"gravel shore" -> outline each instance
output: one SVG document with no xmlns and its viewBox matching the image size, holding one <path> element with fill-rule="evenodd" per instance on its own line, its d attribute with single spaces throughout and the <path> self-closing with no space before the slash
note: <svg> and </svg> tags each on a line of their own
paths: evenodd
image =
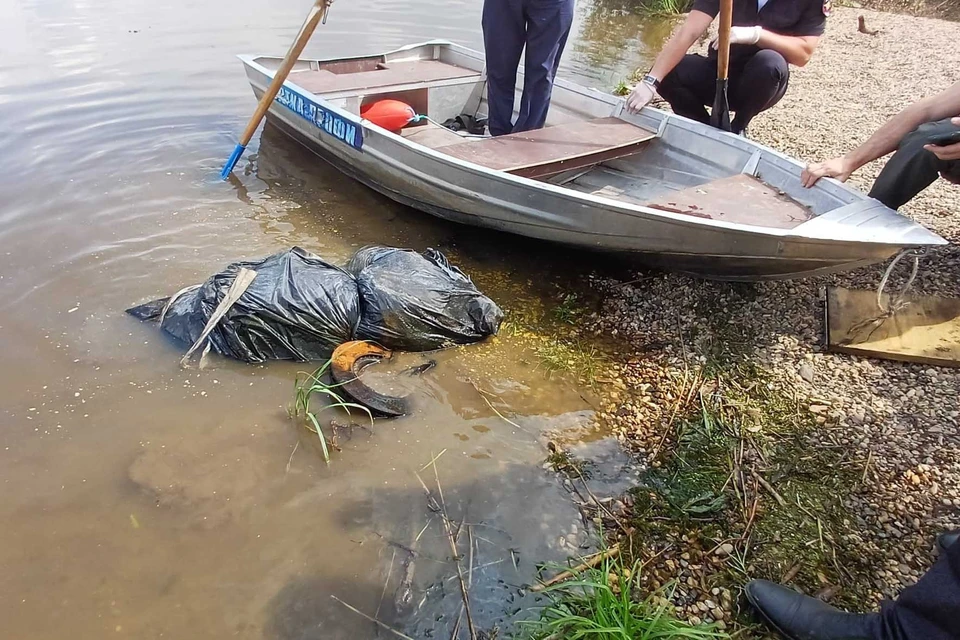
<svg viewBox="0 0 960 640">
<path fill-rule="evenodd" d="M 794 570 L 773 559 L 765 563 L 762 548 L 755 564 L 747 560 L 740 576 L 784 579 L 806 592 L 869 610 L 921 576 L 935 558 L 935 535 L 960 523 L 960 370 L 880 361 L 823 352 L 824 287 L 829 284 L 876 290 L 885 264 L 838 276 L 788 282 L 741 285 L 707 282 L 673 274 L 642 272 L 626 283 L 597 277 L 593 285 L 605 294 L 604 310 L 596 315 L 596 333 L 621 338 L 628 347 L 619 370 L 620 387 L 608 395 L 599 417 L 654 466 L 677 444 L 661 434 L 679 400 L 676 382 L 695 365 L 703 367 L 717 346 L 736 342 L 740 356 L 772 377 L 763 384 L 796 401 L 797 411 L 814 426 L 802 436 L 808 450 L 839 452 L 837 473 L 853 479 L 837 492 L 840 514 L 826 546 L 845 549 L 831 559 L 836 575 Z M 830 18 L 825 38 L 808 67 L 794 70 L 789 91 L 779 106 L 755 119 L 748 136 L 798 158 L 809 162 L 841 154 L 866 138 L 887 119 L 910 102 L 942 90 L 958 79 L 960 23 L 839 7 Z M 729 574 L 731 553 L 740 547 L 716 540 L 716 548 L 705 548 L 702 532 L 683 542 L 648 540 L 647 545 L 656 584 L 672 578 L 692 587 L 675 598 L 689 619 L 729 619 L 730 599 L 721 576 Z M 951 246 L 923 259 L 914 292 L 960 298 L 960 188 L 940 180 L 902 211 L 951 241 Z M 747 531 L 764 519 L 772 493 L 759 488 Z M 882 166 L 882 160 L 863 168 L 850 182 L 866 192 Z M 877 36 L 857 33 L 860 14 Z M 697 527 L 685 521 L 672 530 L 680 536 Z M 890 284 L 897 288 L 906 274 L 897 273 Z M 843 593 L 857 593 L 844 601 Z"/>
</svg>

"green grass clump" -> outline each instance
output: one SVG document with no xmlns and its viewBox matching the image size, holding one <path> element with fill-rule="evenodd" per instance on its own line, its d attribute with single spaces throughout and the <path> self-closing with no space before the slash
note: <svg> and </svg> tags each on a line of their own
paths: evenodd
<svg viewBox="0 0 960 640">
<path fill-rule="evenodd" d="M 603 360 L 599 351 L 593 346 L 576 339 L 570 340 L 556 338 L 546 340 L 534 347 L 535 353 L 539 360 L 539 366 L 545 370 L 548 375 L 557 372 L 573 374 L 586 383 L 592 384 L 603 370 Z"/>
<path fill-rule="evenodd" d="M 630 94 L 631 90 L 631 84 L 624 80 L 620 80 L 616 86 L 613 91 L 613 95 L 622 97 Z"/>
<path fill-rule="evenodd" d="M 595 639 L 641 640 L 666 639 L 718 640 L 730 637 L 715 625 L 692 625 L 677 619 L 669 602 L 670 596 L 664 589 L 642 596 L 639 581 L 640 562 L 626 568 L 618 556 L 605 558 L 598 566 L 575 573 L 571 580 L 545 588 L 543 592 L 549 603 L 540 609 L 538 619 L 518 623 L 527 633 L 521 637 L 531 640 L 562 639 L 566 640 Z"/>
<path fill-rule="evenodd" d="M 661 15 L 679 15 L 687 12 L 692 4 L 692 0 L 641 0 L 640 5 L 641 12 L 650 14 Z"/>
<path fill-rule="evenodd" d="M 662 451 L 633 491 L 634 509 L 630 520 L 639 540 L 670 540 L 686 534 L 699 549 L 710 550 L 725 541 L 732 541 L 735 551 L 727 557 L 722 569 L 708 579 L 709 584 L 737 589 L 750 578 L 779 579 L 790 571 L 794 583 L 812 591 L 826 584 L 840 586 L 833 603 L 852 608 L 865 605 L 867 593 L 851 576 L 852 571 L 869 570 L 869 559 L 850 536 L 849 515 L 843 502 L 860 480 L 862 467 L 846 448 L 824 442 L 823 432 L 803 402 L 768 373 L 733 353 L 717 353 L 709 357 L 695 376 L 697 389 L 670 425 Z"/>
<path fill-rule="evenodd" d="M 564 295 L 558 305 L 554 308 L 553 313 L 556 320 L 561 323 L 574 325 L 583 312 L 583 308 L 579 306 L 579 297 L 574 293 Z"/>
<path fill-rule="evenodd" d="M 554 448 L 545 460 L 553 469 L 557 473 L 562 474 L 570 478 L 589 478 L 590 474 L 587 462 L 573 456 L 567 451 L 560 448 Z"/>
<path fill-rule="evenodd" d="M 322 411 L 331 409 L 342 408 L 349 414 L 352 408 L 366 414 L 373 425 L 373 415 L 368 408 L 356 403 L 346 401 L 344 397 L 335 391 L 339 384 L 331 384 L 324 381 L 323 377 L 333 361 L 329 360 L 312 373 L 299 372 L 295 379 L 295 392 L 294 405 L 290 411 L 291 417 L 295 420 L 300 420 L 305 428 L 315 433 L 318 437 L 325 462 L 329 464 L 330 458 L 328 442 L 324 434 L 317 416 Z M 317 408 L 313 408 L 310 403 L 315 396 L 326 398 L 328 402 Z"/>
</svg>

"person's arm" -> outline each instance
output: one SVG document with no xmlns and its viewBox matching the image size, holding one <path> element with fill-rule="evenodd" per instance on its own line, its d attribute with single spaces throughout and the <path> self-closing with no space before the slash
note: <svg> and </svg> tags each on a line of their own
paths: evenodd
<svg viewBox="0 0 960 640">
<path fill-rule="evenodd" d="M 774 50 L 781 54 L 789 64 L 799 67 L 805 66 L 810 60 L 820 40 L 820 36 L 791 36 L 778 34 L 762 28 L 756 45 L 761 48 Z"/>
<path fill-rule="evenodd" d="M 937 121 L 960 114 L 960 82 L 958 82 L 939 94 L 925 98 L 908 106 L 882 126 L 865 142 L 846 155 L 819 163 L 808 165 L 800 178 L 805 187 L 811 187 L 822 177 L 835 178 L 842 182 L 846 181 L 851 174 L 863 166 L 896 150 L 904 137 L 925 122 Z M 936 150 L 945 155 L 960 148 L 960 144 L 943 147 Z"/>
<path fill-rule="evenodd" d="M 698 10 L 693 10 L 688 15 L 680 29 L 667 43 L 657 57 L 649 74 L 661 80 L 673 70 L 691 47 L 707 30 L 714 19 L 708 14 Z"/>
<path fill-rule="evenodd" d="M 730 45 L 754 45 L 761 48 L 774 50 L 781 54 L 789 64 L 800 67 L 805 66 L 811 58 L 821 38 L 817 35 L 797 36 L 783 35 L 764 29 L 759 26 L 746 27 L 742 26 L 731 27 Z M 711 48 L 718 49 L 718 37 L 711 42 Z"/>
<path fill-rule="evenodd" d="M 810 61 L 826 28 L 826 13 L 823 2 L 818 0 L 809 0 L 804 3 L 804 8 L 797 23 L 791 26 L 790 30 L 794 35 L 784 35 L 771 31 L 761 30 L 756 45 L 761 48 L 773 50 L 781 54 L 789 64 L 798 67 L 803 67 Z"/>
<path fill-rule="evenodd" d="M 714 18 L 708 14 L 695 9 L 690 12 L 678 32 L 672 36 L 657 57 L 649 75 L 660 81 L 673 70 L 691 47 L 708 29 Z M 626 106 L 629 112 L 634 113 L 640 110 L 652 100 L 654 93 L 653 87 L 640 81 L 626 101 Z"/>
</svg>

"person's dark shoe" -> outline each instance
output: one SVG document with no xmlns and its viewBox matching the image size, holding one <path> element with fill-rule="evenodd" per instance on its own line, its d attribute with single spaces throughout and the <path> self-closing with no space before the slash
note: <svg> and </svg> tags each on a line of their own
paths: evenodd
<svg viewBox="0 0 960 640">
<path fill-rule="evenodd" d="M 937 538 L 937 542 L 940 552 L 944 552 L 951 546 L 960 540 L 960 530 L 952 531 L 941 533 Z"/>
<path fill-rule="evenodd" d="M 788 640 L 870 640 L 869 621 L 874 614 L 866 615 L 846 613 L 826 604 L 818 599 L 801 594 L 793 590 L 765 580 L 753 580 L 745 586 L 745 593 L 749 601 L 759 612 L 767 623 Z"/>
</svg>

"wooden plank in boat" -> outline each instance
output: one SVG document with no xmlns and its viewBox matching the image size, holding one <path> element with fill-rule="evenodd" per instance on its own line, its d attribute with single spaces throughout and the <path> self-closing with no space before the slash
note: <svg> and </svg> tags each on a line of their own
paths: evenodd
<svg viewBox="0 0 960 640">
<path fill-rule="evenodd" d="M 351 73 L 336 73 L 326 70 L 297 72 L 289 78 L 299 86 L 313 93 L 318 94 L 388 87 L 396 85 L 405 85 L 460 78 L 480 77 L 479 73 L 473 70 L 432 60 L 385 63 L 381 69 Z"/>
<path fill-rule="evenodd" d="M 813 218 L 813 213 L 806 207 L 758 179 L 746 174 L 740 174 L 685 189 L 664 194 L 646 205 L 650 208 L 707 219 L 783 229 L 791 229 Z"/>
<path fill-rule="evenodd" d="M 909 304 L 888 317 L 877 307 L 877 293 L 873 291 L 827 287 L 826 328 L 828 350 L 867 357 L 920 363 L 941 366 L 960 367 L 960 299 L 920 296 L 908 298 Z M 888 295 L 884 294 L 885 309 L 891 303 Z"/>
<path fill-rule="evenodd" d="M 529 131 L 465 142 L 443 148 L 443 152 L 453 157 L 494 169 L 533 178 L 548 176 L 636 153 L 644 142 L 656 137 L 656 133 L 612 117 L 566 123 Z"/>
</svg>

